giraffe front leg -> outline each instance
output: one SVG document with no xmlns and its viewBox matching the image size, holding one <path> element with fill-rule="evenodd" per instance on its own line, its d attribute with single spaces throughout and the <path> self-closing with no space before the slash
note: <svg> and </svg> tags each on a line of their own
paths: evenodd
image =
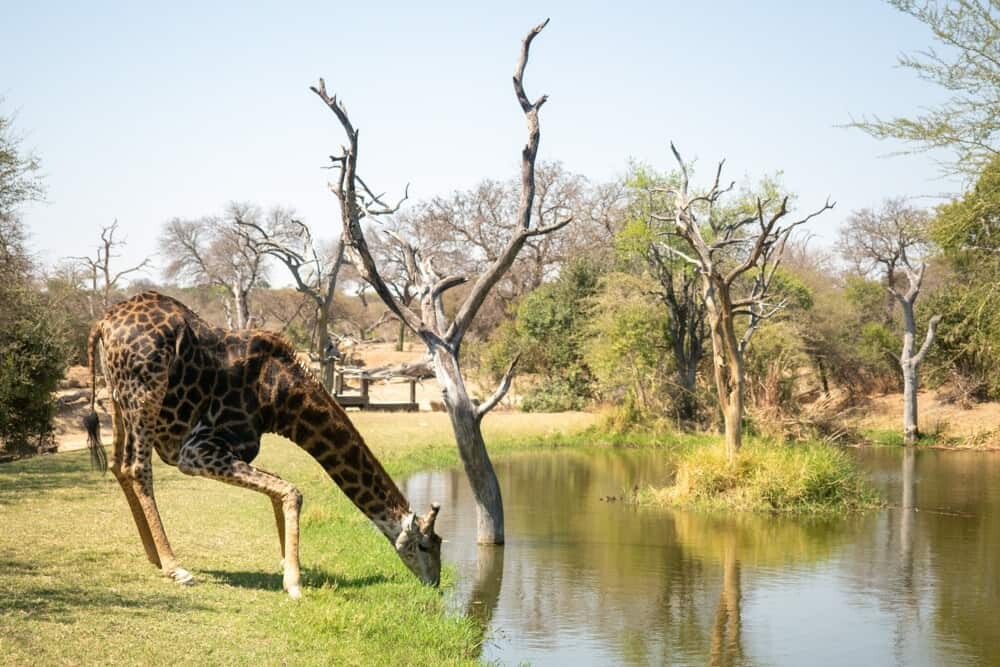
<svg viewBox="0 0 1000 667">
<path fill-rule="evenodd" d="M 187 474 L 202 476 L 263 493 L 271 499 L 282 547 L 283 561 L 283 587 L 294 600 L 301 597 L 299 554 L 299 513 L 302 502 L 302 495 L 294 486 L 276 475 L 255 468 L 233 454 L 232 434 L 225 431 L 210 434 L 200 431 L 182 446 L 178 466 L 181 471 Z"/>
<path fill-rule="evenodd" d="M 283 503 L 281 499 L 276 497 L 270 497 L 278 533 L 281 555 L 281 566 L 284 567 L 286 546 L 285 543 L 285 529 Z"/>
</svg>

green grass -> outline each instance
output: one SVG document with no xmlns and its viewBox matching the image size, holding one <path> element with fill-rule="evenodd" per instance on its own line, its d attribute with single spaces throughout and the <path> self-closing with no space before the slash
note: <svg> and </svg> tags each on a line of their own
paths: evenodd
<svg viewBox="0 0 1000 667">
<path fill-rule="evenodd" d="M 734 462 L 729 461 L 722 443 L 677 448 L 674 454 L 677 468 L 674 485 L 664 488 L 642 490 L 637 495 L 637 501 L 641 504 L 683 507 L 711 510 L 728 510 L 785 513 L 843 513 L 877 508 L 884 504 L 879 496 L 864 480 L 853 461 L 841 450 L 821 443 L 783 444 L 748 438 Z"/>
<path fill-rule="evenodd" d="M 876 446 L 888 446 L 899 447 L 904 446 L 904 438 L 903 433 L 897 430 L 881 429 L 866 429 L 863 433 L 864 438 L 870 443 Z M 915 445 L 919 447 L 944 446 L 954 446 L 960 443 L 959 439 L 945 437 L 939 432 L 923 432 L 918 435 Z"/>
<path fill-rule="evenodd" d="M 87 452 L 81 451 L 0 465 L 0 664 L 340 664 L 450 664 L 475 663 L 484 631 L 474 620 L 445 613 L 441 592 L 420 585 L 395 556 L 389 544 L 349 502 L 311 458 L 288 441 L 268 437 L 257 463 L 294 482 L 304 493 L 301 550 L 305 599 L 294 603 L 282 592 L 278 544 L 269 503 L 262 495 L 210 481 L 188 477 L 157 462 L 154 469 L 158 506 L 179 561 L 198 576 L 201 584 L 184 588 L 167 580 L 147 562 L 122 493 L 114 478 L 90 472 Z M 423 468 L 452 465 L 458 461 L 445 414 L 394 415 L 359 413 L 351 416 L 393 477 Z M 493 415 L 484 425 L 494 455 L 537 444 L 542 437 L 554 440 L 592 424 L 589 415 Z M 449 587 L 453 573 L 445 571 L 443 587 Z"/>
</svg>

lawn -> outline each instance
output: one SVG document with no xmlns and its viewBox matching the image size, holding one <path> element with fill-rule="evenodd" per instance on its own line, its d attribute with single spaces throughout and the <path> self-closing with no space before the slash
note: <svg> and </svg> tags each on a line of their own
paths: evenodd
<svg viewBox="0 0 1000 667">
<path fill-rule="evenodd" d="M 207 480 L 188 477 L 157 462 L 154 470 L 157 500 L 170 540 L 183 566 L 195 573 L 201 583 L 190 588 L 173 584 L 148 564 L 124 498 L 113 476 L 91 472 L 86 451 L 65 453 L 0 466 L 0 664 L 449 664 L 475 662 L 484 631 L 474 620 L 445 613 L 441 591 L 421 586 L 400 562 L 383 536 L 352 506 L 309 456 L 288 441 L 268 436 L 256 463 L 294 482 L 304 494 L 301 554 L 305 599 L 295 603 L 282 592 L 278 542 L 269 503 L 262 495 Z M 418 469 L 458 463 L 446 415 L 438 413 L 398 414 L 354 413 L 351 417 L 391 474 L 397 478 Z M 594 423 L 591 415 L 491 414 L 483 424 L 494 455 L 530 446 L 542 437 L 578 431 Z M 449 587 L 454 574 L 446 568 L 441 587 Z"/>
</svg>

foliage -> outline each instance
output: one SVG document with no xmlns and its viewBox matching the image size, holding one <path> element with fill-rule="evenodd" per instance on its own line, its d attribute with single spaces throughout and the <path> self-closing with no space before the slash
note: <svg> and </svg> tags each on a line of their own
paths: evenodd
<svg viewBox="0 0 1000 667">
<path fill-rule="evenodd" d="M 588 340 L 584 349 L 588 367 L 593 370 L 600 396 L 606 401 L 623 406 L 626 412 L 634 412 L 627 420 L 633 423 L 657 418 L 671 411 L 674 365 L 667 339 L 667 312 L 653 295 L 654 287 L 646 277 L 623 273 L 610 273 L 602 278 L 599 291 L 591 300 L 593 317 L 588 324 Z"/>
<path fill-rule="evenodd" d="M 892 307 L 893 303 L 883 283 L 854 274 L 847 276 L 841 295 L 837 297 L 836 318 L 829 324 L 823 345 L 829 354 L 828 368 L 831 379 L 841 386 L 857 394 L 898 391 L 901 386 L 901 372 L 894 356 L 899 344 L 897 334 L 898 324 Z"/>
<path fill-rule="evenodd" d="M 858 128 L 879 139 L 898 139 L 914 144 L 913 152 L 947 147 L 955 152 L 955 159 L 948 167 L 948 171 L 973 175 L 997 155 L 996 144 L 1000 126 L 1000 20 L 996 0 L 964 0 L 957 2 L 942 0 L 887 0 L 897 9 L 914 17 L 928 27 L 941 48 L 931 47 L 915 55 L 901 55 L 898 62 L 901 66 L 912 71 L 920 78 L 944 89 L 948 94 L 943 102 L 914 116 L 883 119 L 876 116 L 853 122 L 848 126 Z"/>
<path fill-rule="evenodd" d="M 540 380 L 525 393 L 521 408 L 531 411 L 558 411 L 582 408 L 592 396 L 592 374 L 584 359 L 583 348 L 587 335 L 588 299 L 595 293 L 601 268 L 582 259 L 565 267 L 556 280 L 543 285 L 526 296 L 517 305 L 513 322 L 502 327 L 482 352 L 481 357 L 484 367 L 496 377 L 500 376 L 513 356 L 519 352 L 522 356 L 519 365 L 520 371 L 540 375 Z"/>
<path fill-rule="evenodd" d="M 624 270 L 628 270 L 651 284 L 643 291 L 657 297 L 665 319 L 662 328 L 664 337 L 655 342 L 671 352 L 673 378 L 657 383 L 668 388 L 669 400 L 662 408 L 664 415 L 691 424 L 701 421 L 703 404 L 698 399 L 698 368 L 705 353 L 708 331 L 706 323 L 707 308 L 702 294 L 703 286 L 699 273 L 691 263 L 682 258 L 684 242 L 671 233 L 671 224 L 656 213 L 670 208 L 668 192 L 681 184 L 681 173 L 658 174 L 642 166 L 633 166 L 627 181 L 630 195 L 627 224 L 616 236 L 617 257 Z M 626 400 L 642 402 L 641 410 L 649 412 L 652 401 L 643 398 L 643 392 L 639 391 L 629 395 Z"/>
<path fill-rule="evenodd" d="M 745 357 L 746 386 L 749 402 L 755 405 L 791 412 L 798 411 L 794 401 L 796 376 L 799 369 L 808 365 L 809 361 L 804 341 L 793 322 L 783 319 L 764 323 L 759 330 L 754 345 L 749 348 Z"/>
<path fill-rule="evenodd" d="M 48 319 L 37 315 L 41 312 L 39 300 L 34 294 L 23 290 L 3 288 L 0 292 L 0 305 L 5 315 L 0 322 L 0 445 L 5 456 L 21 456 L 45 451 L 52 447 L 52 423 L 55 407 L 52 395 L 65 370 L 64 346 Z"/>
<path fill-rule="evenodd" d="M 42 197 L 42 185 L 35 173 L 39 167 L 38 160 L 22 150 L 19 140 L 13 133 L 10 119 L 0 116 L 0 315 L 0 445 L 5 456 L 20 456 L 41 451 L 50 446 L 54 407 L 52 393 L 64 369 L 65 357 L 62 344 L 48 318 L 43 315 L 42 301 L 32 281 L 32 266 L 24 240 L 25 236 L 19 215 L 20 205 Z"/>
<path fill-rule="evenodd" d="M 574 373 L 567 377 L 558 376 L 541 382 L 530 388 L 523 398 L 521 404 L 521 409 L 527 412 L 560 412 L 583 409 L 589 401 L 589 380 L 581 374 Z"/>
<path fill-rule="evenodd" d="M 974 188 L 963 197 L 940 208 L 931 226 L 932 237 L 942 250 L 943 260 L 952 273 L 929 302 L 929 307 L 943 316 L 938 344 L 929 360 L 932 371 L 941 379 L 955 380 L 970 387 L 972 398 L 1000 398 L 1000 375 L 995 370 L 1000 367 L 1000 309 L 996 306 L 1000 298 L 1000 158 L 995 158 L 983 171 Z"/>
<path fill-rule="evenodd" d="M 799 513 L 844 512 L 863 511 L 880 507 L 884 503 L 869 486 L 853 462 L 842 450 L 823 444 L 772 444 L 756 441 L 742 448 L 735 460 L 730 461 L 722 445 L 692 448 L 678 454 L 677 472 L 674 485 L 661 489 L 650 489 L 640 494 L 639 502 L 675 506 L 690 506 L 704 509 Z"/>
<path fill-rule="evenodd" d="M 8 254 L 7 240 L 3 238 L 9 234 L 8 226 L 16 215 L 16 211 L 23 203 L 41 199 L 45 190 L 39 175 L 40 163 L 37 157 L 23 149 L 20 138 L 14 133 L 12 117 L 0 115 L 0 224 L 4 225 L 0 233 L 0 253 Z"/>
</svg>

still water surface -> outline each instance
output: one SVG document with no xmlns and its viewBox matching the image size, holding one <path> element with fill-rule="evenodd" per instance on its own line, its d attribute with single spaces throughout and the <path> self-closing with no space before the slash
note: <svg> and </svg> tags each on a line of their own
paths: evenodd
<svg viewBox="0 0 1000 667">
<path fill-rule="evenodd" d="M 436 499 L 444 503 L 437 530 L 448 539 L 443 556 L 459 573 L 449 604 L 489 623 L 482 658 L 506 664 L 531 664 L 974 665 L 1000 664 L 1000 454 L 870 449 L 853 452 L 891 507 L 862 516 L 822 520 L 749 515 L 715 515 L 641 508 L 605 500 L 637 485 L 664 484 L 669 474 L 659 452 L 645 450 L 562 450 L 516 456 L 496 465 L 505 500 L 507 546 L 476 547 L 472 496 L 463 474 L 457 470 L 416 474 L 404 482 L 404 491 L 416 508 Z"/>
</svg>

